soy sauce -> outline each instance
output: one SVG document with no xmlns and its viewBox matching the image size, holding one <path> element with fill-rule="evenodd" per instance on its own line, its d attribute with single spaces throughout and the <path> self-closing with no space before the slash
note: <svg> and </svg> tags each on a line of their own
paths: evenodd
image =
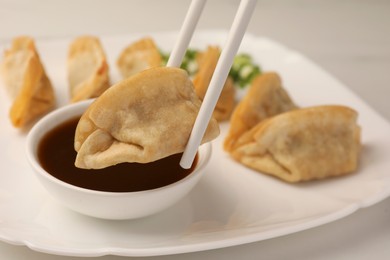
<svg viewBox="0 0 390 260">
<path fill-rule="evenodd" d="M 112 192 L 132 192 L 153 189 L 165 186 L 183 179 L 193 171 L 197 162 L 197 156 L 190 170 L 181 168 L 179 164 L 182 154 L 175 154 L 165 158 L 149 163 L 144 164 L 138 163 L 122 163 L 102 169 L 81 169 L 74 166 L 75 159 L 77 154 L 74 148 L 74 140 L 75 130 L 80 117 L 77 117 L 64 122 L 47 133 L 42 139 L 38 146 L 38 156 L 41 166 L 54 177 L 72 185 L 93 190 Z"/>
</svg>

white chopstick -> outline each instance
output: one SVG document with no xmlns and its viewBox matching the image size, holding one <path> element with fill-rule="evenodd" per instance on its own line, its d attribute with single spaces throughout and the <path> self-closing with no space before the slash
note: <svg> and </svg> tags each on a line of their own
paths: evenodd
<svg viewBox="0 0 390 260">
<path fill-rule="evenodd" d="M 192 164 L 198 149 L 211 117 L 214 109 L 222 90 L 235 56 L 237 52 L 256 5 L 257 0 L 242 0 L 240 4 L 229 33 L 227 41 L 223 49 L 210 83 L 199 112 L 196 119 L 186 147 L 180 162 L 181 167 L 186 169 L 190 168 Z"/>
<path fill-rule="evenodd" d="M 191 39 L 194 31 L 204 7 L 206 0 L 193 0 L 190 5 L 180 31 L 179 36 L 171 53 L 169 59 L 167 63 L 167 67 L 180 67 L 182 61 Z"/>
</svg>

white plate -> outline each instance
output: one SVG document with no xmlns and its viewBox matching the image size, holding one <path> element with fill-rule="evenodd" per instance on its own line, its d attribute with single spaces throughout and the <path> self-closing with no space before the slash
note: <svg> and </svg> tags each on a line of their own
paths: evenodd
<svg viewBox="0 0 390 260">
<path fill-rule="evenodd" d="M 38 183 L 28 165 L 24 154 L 25 134 L 11 127 L 8 118 L 9 103 L 2 90 L 0 98 L 0 204 L 0 240 L 13 244 L 26 245 L 34 250 L 56 254 L 80 256 L 98 256 L 108 254 L 131 256 L 145 256 L 181 253 L 225 247 L 277 237 L 324 224 L 346 216 L 360 208 L 372 205 L 390 196 L 390 125 L 381 117 L 337 80 L 297 52 L 292 51 L 268 39 L 246 35 L 239 51 L 250 53 L 265 71 L 274 70 L 280 73 L 286 88 L 294 100 L 301 106 L 325 104 L 343 104 L 355 108 L 359 113 L 359 123 L 363 129 L 363 147 L 359 171 L 355 174 L 339 178 L 292 185 L 250 170 L 233 161 L 221 148 L 221 143 L 226 133 L 228 125 L 223 123 L 221 136 L 214 142 L 214 153 L 205 176 L 190 194 L 170 209 L 151 217 L 130 221 L 110 221 L 91 218 L 73 212 L 57 204 Z M 65 66 L 67 47 L 70 39 L 36 42 L 48 74 L 56 88 L 60 106 L 68 102 Z M 112 78 L 118 81 L 119 75 L 115 67 L 115 60 L 122 49 L 129 43 L 144 35 L 140 34 L 123 37 L 101 38 L 110 61 Z M 192 43 L 193 47 L 203 48 L 209 44 L 223 45 L 227 33 L 218 31 L 196 32 Z M 169 50 L 175 40 L 176 33 L 150 33 L 162 49 Z"/>
</svg>

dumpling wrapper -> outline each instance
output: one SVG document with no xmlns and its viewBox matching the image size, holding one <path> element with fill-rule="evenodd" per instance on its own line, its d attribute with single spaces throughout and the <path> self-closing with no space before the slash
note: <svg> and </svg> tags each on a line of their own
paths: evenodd
<svg viewBox="0 0 390 260">
<path fill-rule="evenodd" d="M 71 102 L 76 102 L 100 96 L 109 86 L 109 68 L 105 54 L 101 44 L 98 38 L 91 36 L 82 36 L 77 38 L 70 44 L 67 63 L 69 87 L 70 87 Z"/>
<path fill-rule="evenodd" d="M 355 171 L 357 167 L 360 150 L 360 128 L 357 124 L 357 112 L 347 107 L 341 106 L 318 106 L 308 108 L 293 110 L 262 121 L 252 129 L 244 134 L 237 142 L 237 147 L 230 153 L 235 159 L 245 165 L 258 171 L 272 175 L 288 182 L 297 182 L 342 175 Z"/>
<path fill-rule="evenodd" d="M 126 78 L 131 76 L 139 72 L 149 68 L 160 66 L 162 65 L 162 58 L 160 53 L 152 38 L 147 37 L 139 40 L 133 43 L 123 50 L 119 57 L 117 61 L 117 65 L 123 77 Z"/>
<path fill-rule="evenodd" d="M 198 66 L 199 67 L 198 71 L 194 76 L 193 82 L 197 95 L 203 100 L 207 91 L 209 85 L 220 55 L 220 49 L 217 47 L 209 46 L 205 52 L 199 53 L 197 58 Z M 228 120 L 234 108 L 235 104 L 235 89 L 233 79 L 229 76 L 226 80 L 220 96 L 213 112 L 213 117 L 220 121 Z"/>
<path fill-rule="evenodd" d="M 46 74 L 36 49 L 33 38 L 25 36 L 14 38 L 10 49 L 5 51 L 3 63 L 1 65 L 1 73 L 9 95 L 13 101 L 10 110 L 10 117 L 12 124 L 16 127 L 21 128 L 26 126 L 38 117 L 51 110 L 55 104 L 55 97 L 53 88 L 49 79 Z"/>
<path fill-rule="evenodd" d="M 297 108 L 297 107 L 289 96 L 285 89 L 283 87 L 280 77 L 275 72 L 269 72 L 258 76 L 254 79 L 244 98 L 239 103 L 234 110 L 230 120 L 230 127 L 227 135 L 224 141 L 224 148 L 227 152 L 233 150 L 236 146 L 236 142 L 240 137 L 240 136 L 263 120 L 281 113 L 292 110 Z"/>
<path fill-rule="evenodd" d="M 194 91 L 192 82 L 185 71 L 177 68 L 158 67 L 145 70 L 114 85 L 96 100 L 92 104 L 82 116 L 76 129 L 75 140 L 75 149 L 78 153 L 75 163 L 78 168 L 102 168 L 124 162 L 134 162 L 145 163 L 157 160 L 172 154 L 183 152 L 186 145 L 201 103 Z M 212 118 L 201 143 L 210 141 L 219 135 L 218 122 Z"/>
</svg>

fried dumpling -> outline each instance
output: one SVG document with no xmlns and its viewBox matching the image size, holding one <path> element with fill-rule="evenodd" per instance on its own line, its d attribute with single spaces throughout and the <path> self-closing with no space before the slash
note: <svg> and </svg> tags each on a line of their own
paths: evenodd
<svg viewBox="0 0 390 260">
<path fill-rule="evenodd" d="M 341 106 L 319 106 L 295 110 L 272 117 L 261 122 L 249 131 L 242 135 L 237 142 L 236 148 L 230 152 L 233 158 L 245 165 L 261 172 L 272 175 L 289 182 L 296 182 L 342 175 L 355 171 L 357 167 L 360 148 L 360 128 L 357 124 L 357 112 L 347 107 Z"/>
<path fill-rule="evenodd" d="M 126 78 L 146 69 L 154 67 L 161 66 L 162 62 L 162 58 L 160 53 L 153 39 L 147 37 L 139 40 L 133 43 L 123 50 L 119 57 L 117 61 L 117 65 L 123 77 Z"/>
<path fill-rule="evenodd" d="M 111 87 L 93 103 L 82 116 L 77 127 L 75 137 L 75 149 L 78 153 L 75 164 L 78 168 L 102 168 L 124 162 L 134 162 L 145 163 L 157 160 L 175 153 L 183 152 L 185 147 L 201 104 L 200 100 L 194 92 L 193 85 L 186 72 L 177 68 L 157 67 L 146 70 L 124 80 Z M 215 138 L 219 133 L 218 123 L 215 119 L 211 119 L 202 142 L 208 142 Z"/>
<path fill-rule="evenodd" d="M 101 44 L 98 38 L 91 36 L 83 36 L 75 39 L 69 47 L 67 64 L 68 72 L 68 79 L 70 88 L 71 102 L 75 102 L 100 96 L 109 86 L 109 69 L 106 57 Z"/>
<path fill-rule="evenodd" d="M 247 93 L 234 110 L 230 120 L 230 127 L 227 135 L 224 141 L 224 148 L 226 151 L 230 151 L 235 148 L 235 144 L 240 136 L 266 118 L 297 108 L 282 85 L 280 77 L 276 73 L 270 72 L 258 76 L 254 79 Z"/>
<path fill-rule="evenodd" d="M 209 46 L 205 52 L 199 53 L 197 58 L 198 66 L 198 70 L 194 77 L 193 81 L 196 93 L 203 100 L 215 69 L 220 55 L 220 49 L 217 47 Z M 235 89 L 233 79 L 229 76 L 225 83 L 219 99 L 214 110 L 213 115 L 218 121 L 228 120 L 234 108 L 235 104 Z"/>
<path fill-rule="evenodd" d="M 14 38 L 11 48 L 5 51 L 3 63 L 1 65 L 1 73 L 8 92 L 13 101 L 10 111 L 10 117 L 12 124 L 16 127 L 23 127 L 41 115 L 47 112 L 53 108 L 55 104 L 55 95 L 50 81 L 46 74 L 36 49 L 33 39 L 26 36 Z"/>
</svg>

